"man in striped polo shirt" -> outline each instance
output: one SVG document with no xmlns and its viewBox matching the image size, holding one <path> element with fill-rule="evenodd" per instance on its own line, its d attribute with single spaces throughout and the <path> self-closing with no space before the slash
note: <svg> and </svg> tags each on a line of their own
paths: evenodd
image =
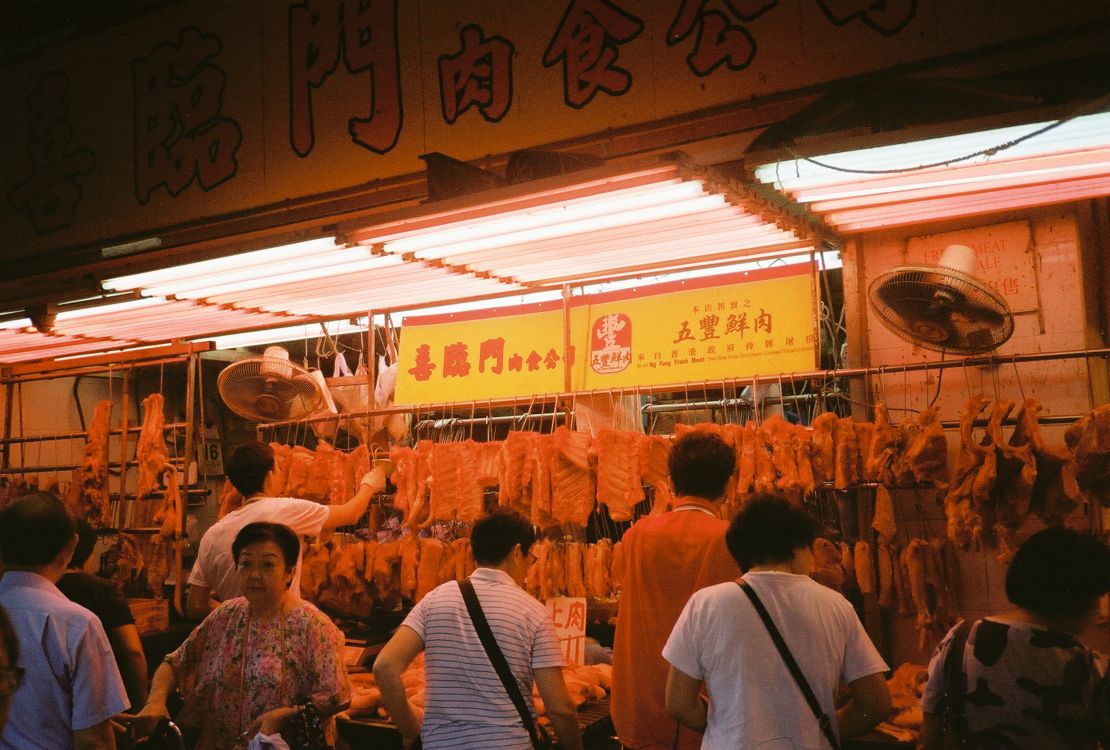
<svg viewBox="0 0 1110 750">
<path fill-rule="evenodd" d="M 529 734 L 489 659 L 474 628 L 456 581 L 438 586 L 418 603 L 374 661 L 374 672 L 384 705 L 409 748 L 419 737 L 425 750 L 449 749 L 468 750 L 525 750 L 531 746 Z M 529 552 L 536 539 L 531 525 L 519 514 L 497 510 L 475 522 L 470 541 L 477 568 L 470 577 L 485 617 L 528 705 L 532 711 L 532 684 L 534 679 L 553 727 L 565 750 L 581 750 L 582 743 L 575 710 L 562 679 L 564 661 L 548 609 L 521 588 L 530 560 Z M 423 713 L 407 700 L 400 674 L 422 650 L 425 654 L 426 689 Z"/>
</svg>

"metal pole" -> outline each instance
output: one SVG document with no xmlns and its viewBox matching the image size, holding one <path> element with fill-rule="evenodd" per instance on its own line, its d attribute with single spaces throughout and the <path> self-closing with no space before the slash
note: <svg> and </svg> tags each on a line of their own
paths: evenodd
<svg viewBox="0 0 1110 750">
<path fill-rule="evenodd" d="M 117 526 L 125 528 L 128 524 L 128 505 L 122 500 L 126 495 L 126 481 L 128 462 L 127 450 L 128 444 L 129 418 L 130 401 L 129 397 L 130 381 L 130 369 L 125 369 L 122 378 L 122 388 L 119 443 L 119 461 L 120 465 L 118 494 L 121 500 L 118 506 Z M 135 504 L 131 502 L 130 508 L 134 512 Z"/>
<path fill-rule="evenodd" d="M 882 367 L 883 373 L 908 372 L 969 366 L 996 366 L 1017 362 L 1049 361 L 1090 357 L 1110 357 L 1110 348 L 1004 356 L 1000 357 L 992 356 L 952 360 L 920 362 Z M 721 381 L 734 386 L 753 385 L 753 400 L 758 403 L 758 384 L 777 377 L 785 382 L 819 378 L 825 380 L 835 377 L 859 377 L 879 373 L 880 367 L 861 367 L 836 370 L 821 370 L 740 377 Z M 487 400 L 488 407 L 522 406 L 549 403 L 582 395 L 607 395 L 610 391 L 601 389 L 592 391 L 545 394 Z M 464 405 L 469 408 L 470 401 L 414 405 L 408 404 L 371 409 L 363 412 L 358 416 L 384 415 L 399 413 L 410 413 L 418 408 L 422 411 L 450 411 L 460 409 Z M 265 430 L 285 426 L 302 425 L 342 418 L 341 414 L 319 417 L 259 424 L 259 430 Z M 675 392 L 688 388 L 689 383 L 680 382 L 643 387 L 639 390 L 644 393 Z"/>
<path fill-rule="evenodd" d="M 190 353 L 187 363 L 186 401 L 185 410 L 186 438 L 182 486 L 188 489 L 191 464 L 195 462 L 196 413 L 195 394 L 195 382 L 199 372 L 199 355 Z M 174 538 L 174 605 L 179 614 L 184 618 L 183 597 L 184 584 L 183 577 L 183 553 L 187 503 L 183 492 L 180 508 L 174 510 L 178 513 Z"/>
</svg>

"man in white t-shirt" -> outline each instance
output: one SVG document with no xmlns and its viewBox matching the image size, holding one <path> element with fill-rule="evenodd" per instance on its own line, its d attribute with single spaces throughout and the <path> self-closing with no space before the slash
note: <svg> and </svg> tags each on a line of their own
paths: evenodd
<svg viewBox="0 0 1110 750">
<path fill-rule="evenodd" d="M 842 595 L 813 581 L 808 575 L 814 561 L 811 549 L 818 528 L 814 517 L 779 498 L 766 496 L 750 499 L 730 525 L 724 540 L 748 583 L 765 606 L 826 715 L 831 717 L 839 738 L 852 737 L 870 730 L 892 712 L 890 697 L 883 673 L 889 669 L 868 637 L 850 603 Z M 671 666 L 666 687 L 666 710 L 682 724 L 704 733 L 702 750 L 765 748 L 828 750 L 830 743 L 790 673 L 751 600 L 735 581 L 703 588 L 689 599 L 662 653 Z M 834 702 L 836 689 L 846 682 L 852 699 L 837 711 Z M 703 683 L 708 695 L 708 704 L 698 696 Z"/>
<path fill-rule="evenodd" d="M 243 505 L 213 524 L 201 538 L 197 559 L 190 573 L 187 606 L 189 617 L 200 620 L 212 610 L 212 598 L 222 601 L 241 595 L 231 551 L 232 543 L 240 530 L 249 523 L 261 521 L 285 524 L 303 538 L 318 536 L 335 528 L 355 524 L 366 511 L 373 494 L 383 491 L 386 485 L 385 474 L 377 467 L 362 477 L 356 496 L 342 505 L 325 505 L 312 501 L 288 497 L 269 497 L 261 495 L 266 478 L 274 468 L 274 455 L 271 446 L 260 442 L 250 442 L 238 447 L 225 462 L 225 470 L 228 480 L 245 498 Z M 295 593 L 299 592 L 300 566 L 298 562 L 290 589 Z"/>
</svg>

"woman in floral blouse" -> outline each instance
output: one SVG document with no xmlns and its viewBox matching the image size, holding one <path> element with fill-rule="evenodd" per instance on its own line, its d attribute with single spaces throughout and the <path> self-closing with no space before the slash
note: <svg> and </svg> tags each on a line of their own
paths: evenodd
<svg viewBox="0 0 1110 750">
<path fill-rule="evenodd" d="M 148 702 L 135 718 L 134 729 L 139 737 L 150 734 L 161 719 L 170 717 L 165 703 L 176 687 L 185 700 L 176 720 L 188 736 L 196 738 L 196 750 L 222 750 L 245 747 L 256 732 L 271 735 L 280 732 L 289 743 L 297 725 L 314 712 L 325 723 L 329 738 L 334 739 L 334 722 L 329 720 L 349 702 L 349 684 L 342 658 L 343 635 L 324 613 L 287 591 L 300 553 L 298 536 L 285 525 L 253 522 L 241 530 L 231 547 L 244 597 L 230 599 L 211 613 L 176 651 L 168 655 L 155 673 Z"/>
</svg>

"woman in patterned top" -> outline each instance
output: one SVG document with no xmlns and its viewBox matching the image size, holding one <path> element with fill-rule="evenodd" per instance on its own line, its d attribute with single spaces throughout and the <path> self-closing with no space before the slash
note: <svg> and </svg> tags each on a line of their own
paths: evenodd
<svg viewBox="0 0 1110 750">
<path fill-rule="evenodd" d="M 168 655 L 154 676 L 148 702 L 135 719 L 136 735 L 148 736 L 160 720 L 169 716 L 165 702 L 176 687 L 185 699 L 177 720 L 186 734 L 196 739 L 196 750 L 222 750 L 245 747 L 256 733 L 271 735 L 280 732 L 288 743 L 297 714 L 313 711 L 330 725 L 326 729 L 334 740 L 333 715 L 345 708 L 349 700 L 349 684 L 342 658 L 343 636 L 333 623 L 315 607 L 287 590 L 300 553 L 298 536 L 285 525 L 258 522 L 246 525 L 235 538 L 232 550 L 244 596 L 228 600 L 211 613 L 176 651 Z"/>
<path fill-rule="evenodd" d="M 969 748 L 1035 748 L 1039 750 L 1077 750 L 1110 747 L 1110 680 L 1107 657 L 1085 647 L 1076 637 L 1097 617 L 1098 599 L 1110 589 L 1110 548 L 1095 536 L 1061 528 L 1049 528 L 1030 537 L 1016 553 L 1006 578 L 1006 592 L 1016 611 L 977 620 L 969 630 L 962 656 L 965 691 L 964 704 Z M 924 745 L 927 750 L 943 747 L 945 729 L 939 710 L 945 691 L 945 662 L 957 625 L 940 644 L 929 665 L 929 676 L 921 703 L 924 714 Z"/>
</svg>

